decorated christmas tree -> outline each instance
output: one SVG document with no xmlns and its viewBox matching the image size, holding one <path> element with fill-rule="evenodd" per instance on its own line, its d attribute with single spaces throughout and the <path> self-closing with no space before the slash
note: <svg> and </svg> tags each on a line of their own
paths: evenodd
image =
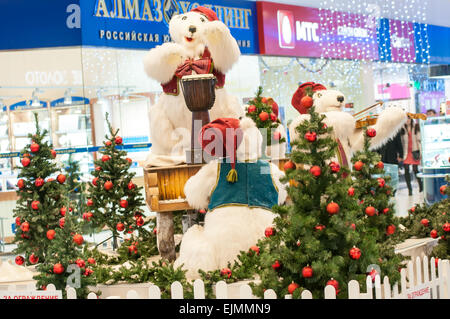
<svg viewBox="0 0 450 319">
<path fill-rule="evenodd" d="M 87 222 L 97 227 L 102 227 L 107 226 L 112 233 L 113 243 L 114 250 L 118 248 L 118 237 L 122 234 L 132 234 L 136 229 L 138 233 L 138 240 L 144 240 L 149 236 L 148 231 L 143 228 L 146 224 L 141 207 L 146 206 L 141 193 L 142 188 L 133 183 L 132 179 L 136 174 L 129 171 L 132 161 L 127 155 L 126 151 L 122 150 L 123 139 L 118 135 L 119 130 L 113 129 L 106 113 L 106 119 L 109 129 L 109 136 L 105 135 L 104 147 L 101 151 L 101 158 L 95 161 L 95 170 L 91 173 L 94 177 L 91 183 L 88 191 L 87 210 L 83 215 L 83 219 Z"/>
<path fill-rule="evenodd" d="M 450 246 L 449 242 L 450 236 L 450 187 L 449 185 L 450 181 L 450 177 L 448 174 L 446 178 L 447 185 L 441 185 L 440 190 L 441 194 L 448 196 L 441 201 L 432 205 L 430 208 L 432 219 L 433 228 L 430 232 L 430 236 L 433 238 L 439 238 L 438 245 L 433 248 L 432 255 L 437 258 L 444 259 L 450 259 Z"/>
<path fill-rule="evenodd" d="M 26 255 L 16 257 L 16 264 L 35 264 L 39 262 L 44 262 L 49 251 L 48 247 L 50 242 L 46 236 L 47 231 L 58 226 L 60 220 L 71 207 L 67 207 L 66 187 L 65 182 L 67 177 L 63 174 L 58 174 L 59 171 L 55 162 L 56 152 L 52 149 L 52 145 L 46 140 L 48 134 L 47 130 L 41 131 L 36 113 L 35 112 L 36 133 L 27 135 L 32 141 L 21 151 L 21 161 L 22 167 L 19 171 L 18 178 L 18 199 L 14 212 L 17 228 L 14 241 L 17 246 L 13 253 Z"/>
<path fill-rule="evenodd" d="M 48 284 L 54 284 L 57 290 L 62 290 L 64 298 L 66 295 L 65 287 L 70 286 L 77 290 L 77 298 L 86 298 L 88 293 L 90 292 L 87 286 L 95 286 L 96 282 L 92 267 L 95 263 L 94 259 L 84 257 L 82 248 L 84 243 L 83 237 L 80 233 L 79 224 L 76 217 L 71 213 L 67 213 L 56 228 L 48 230 L 46 236 L 49 242 L 48 251 L 45 262 L 38 265 L 37 270 L 41 273 L 32 278 L 38 281 L 36 284 L 39 289 L 45 289 Z"/>
<path fill-rule="evenodd" d="M 291 182 L 288 192 L 293 204 L 289 206 L 273 207 L 279 215 L 274 221 L 274 227 L 266 228 L 266 237 L 258 242 L 260 266 L 261 283 L 254 286 L 255 295 L 262 296 L 265 289 L 274 289 L 280 298 L 291 292 L 294 298 L 298 298 L 304 289 L 311 291 L 314 298 L 323 298 L 324 287 L 329 284 L 335 287 L 338 298 L 347 298 L 347 283 L 354 279 L 363 284 L 368 274 L 373 274 L 372 269 L 379 262 L 380 253 L 375 236 L 368 234 L 366 221 L 358 217 L 360 208 L 354 197 L 348 196 L 349 181 L 346 177 L 349 173 L 348 168 L 342 168 L 332 159 L 337 149 L 337 143 L 330 135 L 332 129 L 323 124 L 324 115 L 318 115 L 312 106 L 309 111 L 310 120 L 304 121 L 296 128 L 300 138 L 292 142 L 293 148 L 289 161 L 285 166 L 287 173 L 286 181 Z M 390 278 L 393 283 L 396 278 Z"/>
<path fill-rule="evenodd" d="M 380 264 L 383 274 L 391 278 L 398 272 L 398 266 L 404 258 L 403 256 L 395 253 L 395 245 L 399 242 L 399 238 L 393 235 L 398 232 L 399 222 L 399 218 L 395 216 L 395 206 L 392 200 L 393 196 L 393 190 L 390 184 L 390 176 L 384 176 L 384 165 L 379 154 L 370 150 L 370 139 L 376 136 L 376 131 L 372 128 L 364 128 L 364 146 L 362 150 L 355 153 L 352 159 L 353 166 L 351 187 L 348 190 L 348 195 L 357 199 L 360 205 L 360 213 L 358 217 L 366 221 L 367 231 L 366 235 L 376 239 L 376 241 L 380 246 Z"/>
<path fill-rule="evenodd" d="M 432 210 L 429 206 L 424 203 L 411 207 L 408 211 L 408 215 L 404 217 L 399 218 L 399 222 L 403 227 L 396 236 L 401 240 L 405 240 L 412 237 L 421 238 L 429 237 L 434 225 L 433 221 Z"/>
<path fill-rule="evenodd" d="M 285 138 L 280 133 L 275 131 L 281 123 L 278 117 L 278 106 L 276 102 L 271 98 L 262 97 L 263 90 L 260 85 L 256 94 L 256 97 L 250 100 L 247 107 L 246 116 L 250 117 L 256 124 L 257 127 L 266 131 L 261 131 L 266 143 L 263 142 L 263 146 L 267 145 L 268 146 L 272 145 L 272 143 L 281 143 L 285 142 Z M 266 154 L 263 151 L 262 154 Z"/>
</svg>

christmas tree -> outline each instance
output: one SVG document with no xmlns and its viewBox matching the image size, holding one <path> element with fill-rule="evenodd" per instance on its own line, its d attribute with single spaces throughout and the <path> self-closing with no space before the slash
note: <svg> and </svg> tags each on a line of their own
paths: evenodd
<svg viewBox="0 0 450 319">
<path fill-rule="evenodd" d="M 358 218 L 365 220 L 367 224 L 367 231 L 366 235 L 375 238 L 376 242 L 380 244 L 380 259 L 379 263 L 382 273 L 390 278 L 395 277 L 398 272 L 398 267 L 404 258 L 403 256 L 395 253 L 395 245 L 399 243 L 399 237 L 393 235 L 398 232 L 399 222 L 399 218 L 395 216 L 395 206 L 392 200 L 393 196 L 393 191 L 390 185 L 390 176 L 383 176 L 384 170 L 384 165 L 379 154 L 370 150 L 370 139 L 376 136 L 376 131 L 372 128 L 364 128 L 364 146 L 362 150 L 356 152 L 352 158 L 353 167 L 351 187 L 348 190 L 348 195 L 359 200 L 360 206 L 360 213 Z"/>
<path fill-rule="evenodd" d="M 273 288 L 280 298 L 291 292 L 294 298 L 298 298 L 304 289 L 311 291 L 314 298 L 322 298 L 325 285 L 334 285 L 338 298 L 347 298 L 347 283 L 354 279 L 363 284 L 372 267 L 378 263 L 380 252 L 375 237 L 367 234 L 367 222 L 359 217 L 360 208 L 354 197 L 348 196 L 349 181 L 346 177 L 349 173 L 348 169 L 331 160 L 337 149 L 337 142 L 330 136 L 332 129 L 323 124 L 324 115 L 318 115 L 312 106 L 309 111 L 310 119 L 302 122 L 296 129 L 301 138 L 293 142 L 293 150 L 289 157 L 291 161 L 284 165 L 287 175 L 285 181 L 289 181 L 288 193 L 293 203 L 289 206 L 275 206 L 273 210 L 280 215 L 274 221 L 274 226 L 266 229 L 266 238 L 262 239 L 257 245 L 260 250 L 260 271 L 261 283 L 254 286 L 254 293 L 261 297 L 265 289 Z M 306 165 L 296 169 L 295 163 Z M 390 280 L 395 282 L 395 277 Z"/>
<path fill-rule="evenodd" d="M 281 143 L 285 142 L 285 138 L 281 136 L 281 132 L 275 132 L 276 128 L 281 124 L 281 122 L 278 117 L 278 106 L 276 102 L 271 98 L 261 97 L 263 90 L 260 85 L 256 94 L 256 97 L 249 101 L 246 113 L 246 116 L 250 117 L 256 124 L 257 127 L 266 131 L 261 131 L 264 139 L 263 146 L 268 145 L 269 147 L 273 143 Z M 266 154 L 263 151 L 262 154 Z"/>
<path fill-rule="evenodd" d="M 40 129 L 36 112 L 35 114 L 36 134 L 27 134 L 31 141 L 21 152 L 21 168 L 18 175 L 18 199 L 14 212 L 17 228 L 14 241 L 17 246 L 13 253 L 20 254 L 25 254 L 25 259 L 22 255 L 16 258 L 17 264 L 35 264 L 39 262 L 44 262 L 49 251 L 50 242 L 46 236 L 47 231 L 58 226 L 60 220 L 70 208 L 66 204 L 67 200 L 66 196 L 65 175 L 59 174 L 57 166 L 53 159 L 56 157 L 56 152 L 52 149 L 52 145 L 45 140 L 49 131 Z"/>
<path fill-rule="evenodd" d="M 123 143 L 122 139 L 118 134 L 119 130 L 113 129 L 106 113 L 106 119 L 109 129 L 109 136 L 105 135 L 104 148 L 100 150 L 102 157 L 94 162 L 95 166 L 95 170 L 91 173 L 94 177 L 88 190 L 87 209 L 83 218 L 96 227 L 102 227 L 106 225 L 112 233 L 114 251 L 118 246 L 117 239 L 121 233 L 131 234 L 137 229 L 139 240 L 145 240 L 148 236 L 148 231 L 143 228 L 146 224 L 141 207 L 145 206 L 144 200 L 141 194 L 142 187 L 138 187 L 132 180 L 136 173 L 128 172 L 132 162 L 127 156 L 127 152 L 121 149 Z"/>
<path fill-rule="evenodd" d="M 400 223 L 405 228 L 399 232 L 397 236 L 402 241 L 412 237 L 420 238 L 424 238 L 429 237 L 432 230 L 433 223 L 432 221 L 434 216 L 431 215 L 432 210 L 429 206 L 424 203 L 411 207 L 408 211 L 408 216 L 400 218 Z"/>
<path fill-rule="evenodd" d="M 450 246 L 449 242 L 450 236 L 450 220 L 449 216 L 450 212 L 450 189 L 449 185 L 450 181 L 450 177 L 448 174 L 446 177 L 447 185 L 441 185 L 440 190 L 441 194 L 448 196 L 441 201 L 432 205 L 430 208 L 431 213 L 430 213 L 433 225 L 433 228 L 430 232 L 430 236 L 433 238 L 439 238 L 438 245 L 433 248 L 432 255 L 437 258 L 444 259 L 450 259 Z"/>
<path fill-rule="evenodd" d="M 65 287 L 70 286 L 77 290 L 77 298 L 86 298 L 89 292 L 88 286 L 95 286 L 96 282 L 92 267 L 95 263 L 95 259 L 85 259 L 82 249 L 84 241 L 79 229 L 76 217 L 71 213 L 67 213 L 56 228 L 47 231 L 47 239 L 49 240 L 48 251 L 45 262 L 38 265 L 37 270 L 41 273 L 32 278 L 38 281 L 36 284 L 38 288 L 43 289 L 49 284 L 54 284 L 57 290 L 62 290 L 64 298 L 66 295 Z"/>
</svg>

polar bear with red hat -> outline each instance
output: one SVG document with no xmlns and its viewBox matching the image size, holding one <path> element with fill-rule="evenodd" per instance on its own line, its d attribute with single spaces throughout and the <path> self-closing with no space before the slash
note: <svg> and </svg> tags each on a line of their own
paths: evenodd
<svg viewBox="0 0 450 319">
<path fill-rule="evenodd" d="M 144 65 L 145 71 L 149 77 L 161 83 L 163 91 L 156 104 L 151 106 L 150 115 L 150 131 L 152 147 L 145 164 L 153 166 L 175 165 L 185 161 L 185 150 L 189 148 L 190 144 L 192 113 L 187 108 L 180 85 L 181 78 L 186 75 L 199 74 L 213 74 L 217 79 L 215 90 L 215 102 L 210 111 L 211 120 L 223 117 L 238 118 L 244 115 L 244 109 L 240 104 L 237 98 L 228 94 L 225 89 L 225 73 L 230 70 L 240 57 L 240 51 L 236 41 L 225 24 L 218 20 L 216 13 L 208 8 L 199 6 L 186 13 L 173 16 L 169 24 L 169 32 L 173 42 L 163 44 L 150 50 L 144 58 Z"/>
<path fill-rule="evenodd" d="M 300 85 L 294 94 L 291 102 L 294 107 L 299 111 L 300 115 L 292 121 L 289 127 L 289 132 L 292 140 L 299 138 L 295 128 L 302 122 L 309 119 L 308 109 L 312 106 L 315 106 L 315 111 L 326 116 L 324 123 L 328 126 L 333 128 L 333 133 L 338 143 L 338 149 L 337 158 L 341 165 L 349 167 L 350 161 L 354 153 L 359 150 L 363 149 L 364 143 L 364 134 L 363 129 L 356 129 L 356 119 L 350 114 L 344 111 L 345 101 L 345 97 L 343 93 L 337 90 L 328 89 L 324 86 L 320 84 L 312 82 L 307 82 Z M 371 149 L 376 149 L 380 147 L 397 134 L 407 120 L 407 114 L 401 107 L 390 107 L 385 109 L 380 113 L 376 124 L 369 127 L 375 129 L 376 135 L 371 140 Z"/>
<path fill-rule="evenodd" d="M 205 152 L 215 158 L 200 169 L 198 173 L 190 178 L 185 185 L 184 192 L 189 205 L 195 209 L 208 209 L 205 218 L 204 227 L 193 225 L 184 235 L 181 243 L 179 256 L 174 265 L 176 267 L 182 266 L 187 271 L 187 277 L 193 279 L 199 277 L 198 270 L 210 271 L 225 267 L 234 260 L 241 251 L 248 251 L 264 234 L 267 227 L 271 226 L 276 215 L 270 209 L 275 205 L 285 203 L 287 195 L 285 185 L 279 181 L 285 174 L 275 165 L 266 161 L 258 160 L 261 156 L 262 135 L 251 118 L 245 117 L 241 120 L 229 118 L 218 119 L 204 126 L 200 134 L 200 141 Z"/>
</svg>

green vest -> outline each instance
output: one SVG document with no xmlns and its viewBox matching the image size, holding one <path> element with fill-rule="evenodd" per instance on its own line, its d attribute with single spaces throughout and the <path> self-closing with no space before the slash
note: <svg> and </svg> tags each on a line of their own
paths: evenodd
<svg viewBox="0 0 450 319">
<path fill-rule="evenodd" d="M 211 194 L 208 208 L 210 211 L 218 207 L 231 206 L 243 206 L 264 208 L 270 210 L 274 205 L 278 204 L 278 190 L 272 177 L 269 162 L 259 160 L 256 162 L 237 162 L 235 168 L 237 172 L 238 179 L 234 184 L 227 181 L 226 177 L 231 168 L 231 163 L 222 163 L 218 164 L 218 168 L 219 172 L 216 184 Z"/>
</svg>

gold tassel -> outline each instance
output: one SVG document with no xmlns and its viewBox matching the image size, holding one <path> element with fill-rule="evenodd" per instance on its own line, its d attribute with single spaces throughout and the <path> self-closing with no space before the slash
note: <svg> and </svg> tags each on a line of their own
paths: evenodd
<svg viewBox="0 0 450 319">
<path fill-rule="evenodd" d="M 227 175 L 227 181 L 231 183 L 235 183 L 238 179 L 237 175 L 237 171 L 235 169 L 231 169 Z"/>
</svg>

